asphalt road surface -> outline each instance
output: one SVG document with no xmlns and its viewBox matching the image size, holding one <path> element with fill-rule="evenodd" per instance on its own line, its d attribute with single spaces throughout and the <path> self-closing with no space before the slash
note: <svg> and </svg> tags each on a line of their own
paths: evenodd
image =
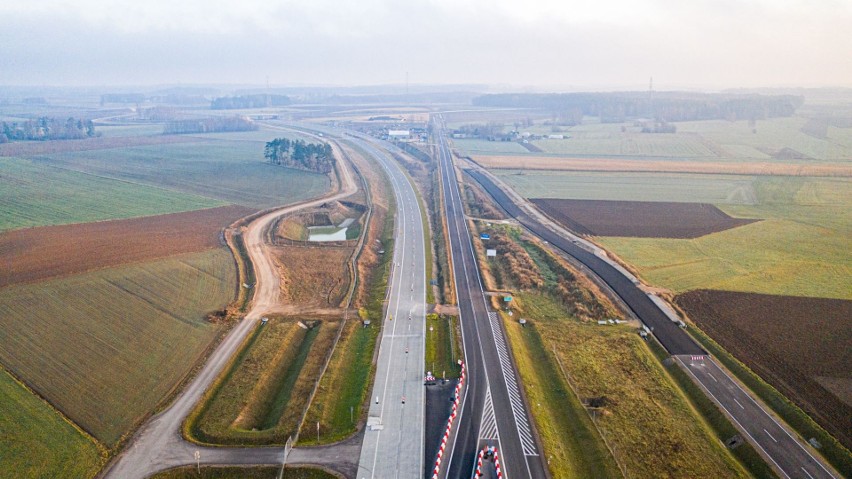
<svg viewBox="0 0 852 479">
<path fill-rule="evenodd" d="M 836 477 L 835 473 L 816 458 L 804 442 L 785 428 L 709 357 L 705 356 L 687 356 L 681 355 L 674 357 L 701 387 L 734 421 L 737 426 L 780 473 L 781 477 L 811 479 Z"/>
<path fill-rule="evenodd" d="M 633 311 L 640 320 L 653 329 L 654 334 L 660 342 L 686 369 L 692 378 L 713 401 L 723 409 L 739 429 L 782 477 L 811 479 L 838 477 L 836 473 L 819 458 L 805 441 L 777 420 L 694 342 L 688 334 L 669 319 L 666 315 L 643 291 L 618 269 L 581 246 L 572 239 L 553 231 L 524 211 L 487 175 L 477 170 L 468 170 L 469 174 L 479 182 L 507 213 L 514 217 L 527 229 L 584 264 L 602 279 Z"/>
<path fill-rule="evenodd" d="M 481 282 L 450 153 L 439 124 L 433 123 L 437 128 L 441 172 L 449 230 L 450 254 L 455 279 L 468 381 L 464 390 L 461 411 L 441 470 L 444 477 L 453 478 L 472 477 L 478 451 L 485 445 L 497 446 L 500 452 L 504 478 L 547 478 L 538 443 L 531 428 L 532 422 L 520 392 L 520 383 L 510 358 L 500 321 L 487 305 Z"/>
<path fill-rule="evenodd" d="M 387 173 L 396 199 L 395 243 L 391 278 L 375 376 L 370 402 L 368 426 L 365 432 L 358 468 L 358 478 L 411 478 L 420 477 L 424 468 L 424 425 L 425 391 L 424 384 L 426 288 L 425 241 L 421 211 L 413 187 L 397 163 L 387 153 L 370 141 L 354 139 L 352 141 L 376 159 Z"/>
<path fill-rule="evenodd" d="M 244 241 L 255 270 L 257 283 L 252 308 L 247 315 L 228 335 L 212 354 L 199 373 L 166 410 L 154 416 L 140 428 L 124 450 L 106 470 L 104 478 L 127 479 L 142 479 L 164 469 L 196 463 L 195 452 L 200 454 L 198 461 L 202 464 L 281 464 L 284 459 L 284 448 L 278 447 L 244 448 L 204 447 L 183 440 L 181 429 L 183 421 L 238 349 L 243 340 L 253 329 L 261 316 L 279 305 L 280 292 L 277 271 L 267 250 L 264 233 L 270 224 L 279 216 L 300 209 L 319 205 L 325 202 L 343 198 L 356 192 L 357 188 L 346 161 L 339 161 L 341 167 L 342 185 L 337 193 L 275 210 L 252 221 L 244 234 Z M 322 454 L 313 454 L 309 451 L 297 453 L 293 450 L 296 462 L 310 462 L 335 465 L 324 461 Z M 342 158 L 341 152 L 336 152 L 337 158 Z M 333 454 L 325 454 L 331 461 Z"/>
</svg>

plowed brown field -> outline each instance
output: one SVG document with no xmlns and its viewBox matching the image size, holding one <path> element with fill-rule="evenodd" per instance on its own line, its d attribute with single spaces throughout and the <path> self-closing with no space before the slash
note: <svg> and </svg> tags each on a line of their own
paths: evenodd
<svg viewBox="0 0 852 479">
<path fill-rule="evenodd" d="M 227 206 L 217 208 L 121 220 L 22 229 L 0 234 L 0 288 L 11 284 L 30 282 L 128 263 L 143 261 L 179 254 L 201 251 L 219 246 L 219 233 L 221 229 L 240 217 L 253 213 L 253 209 L 237 206 Z"/>
<path fill-rule="evenodd" d="M 700 327 L 725 348 L 803 409 L 847 447 L 852 443 L 852 431 L 849 427 L 849 419 L 852 415 L 852 319 L 852 301 L 846 300 L 767 295 L 708 290 L 696 290 L 677 296 L 675 300 Z"/>
<path fill-rule="evenodd" d="M 549 199 L 533 199 L 532 201 L 548 215 L 566 227 L 580 234 L 600 236 L 664 238 L 695 238 L 751 223 L 757 220 L 732 218 L 711 204 L 697 203 L 583 200 Z"/>
</svg>

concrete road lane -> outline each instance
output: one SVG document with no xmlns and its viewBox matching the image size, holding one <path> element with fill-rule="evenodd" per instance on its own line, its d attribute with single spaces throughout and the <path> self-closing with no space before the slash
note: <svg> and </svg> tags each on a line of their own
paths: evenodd
<svg viewBox="0 0 852 479">
<path fill-rule="evenodd" d="M 370 401 L 369 420 L 362 447 L 357 478 L 413 478 L 422 476 L 424 457 L 424 377 L 426 285 L 425 274 L 425 247 L 422 217 L 415 192 L 398 164 L 378 145 L 366 140 L 352 140 L 381 164 L 390 179 L 396 201 L 395 242 L 390 288 L 380 345 L 375 378 Z"/>
</svg>

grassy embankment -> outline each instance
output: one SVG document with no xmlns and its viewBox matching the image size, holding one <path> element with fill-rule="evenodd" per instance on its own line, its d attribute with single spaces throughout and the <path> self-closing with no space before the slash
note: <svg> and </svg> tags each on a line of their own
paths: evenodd
<svg viewBox="0 0 852 479">
<path fill-rule="evenodd" d="M 205 320 L 205 315 L 213 309 L 221 308 L 233 298 L 235 275 L 232 259 L 226 249 L 176 256 L 161 260 L 112 268 L 34 284 L 11 286 L 0 290 L 0 304 L 5 312 L 0 327 L 0 360 L 6 367 L 102 443 L 111 448 L 133 426 L 143 419 L 181 380 L 215 338 L 218 327 Z"/>
<path fill-rule="evenodd" d="M 436 378 L 455 378 L 459 377 L 461 369 L 457 361 L 461 358 L 462 352 L 460 342 L 458 318 L 454 316 L 449 316 L 434 314 L 429 314 L 426 318 L 426 335 L 425 368 L 431 371 Z"/>
<path fill-rule="evenodd" d="M 315 424 L 320 423 L 320 444 L 336 442 L 356 432 L 358 424 L 366 414 L 369 389 L 374 373 L 373 356 L 377 339 L 380 333 L 384 317 L 384 302 L 389 279 L 394 247 L 394 221 L 395 201 L 388 178 L 381 174 L 382 189 L 386 192 L 388 206 L 382 222 L 374 225 L 382 228 L 378 238 L 385 253 L 381 255 L 369 279 L 367 304 L 361 311 L 362 319 L 370 319 L 371 327 L 362 327 L 360 321 L 349 321 L 345 326 L 325 373 L 321 379 L 315 396 L 305 418 L 303 432 L 299 436 L 299 443 L 303 445 L 317 444 Z M 376 190 L 374 184 L 372 194 L 375 203 Z M 363 154 L 364 158 L 369 158 L 368 154 Z"/>
<path fill-rule="evenodd" d="M 292 468 L 288 467 L 284 469 L 283 475 L 279 477 L 280 467 L 218 467 L 204 466 L 200 468 L 200 474 L 195 466 L 185 466 L 176 469 L 172 469 L 155 474 L 151 479 L 335 479 L 338 477 L 320 469 L 301 467 Z"/>
<path fill-rule="evenodd" d="M 39 398 L 16 380 L 4 370 L 0 370 L 0 419 L 0 478 L 18 478 L 22 477 L 41 478 L 63 477 L 92 478 L 105 463 L 106 453 L 93 439 L 78 429 L 45 401 Z"/>
<path fill-rule="evenodd" d="M 226 205 L 227 202 L 191 194 L 55 168 L 30 160 L 11 158 L 0 158 L 0 175 L 3 179 L 3 186 L 0 190 L 0 209 L 4 212 L 0 219 L 0 231 L 20 228 L 128 218 L 180 212 Z"/>
<path fill-rule="evenodd" d="M 515 291 L 515 310 L 531 322 L 525 327 L 514 321 L 505 321 L 506 329 L 551 469 L 557 478 L 587 475 L 602 477 L 628 476 L 705 477 L 745 477 L 746 473 L 714 438 L 709 428 L 695 412 L 633 329 L 625 326 L 598 326 L 594 320 L 615 316 L 614 309 L 589 292 L 590 286 L 550 254 L 509 227 L 492 225 L 490 245 L 501 244 L 500 249 L 513 257 L 485 261 L 497 285 L 525 285 L 521 291 Z"/>
<path fill-rule="evenodd" d="M 186 423 L 185 429 L 193 439 L 206 443 L 221 444 L 283 444 L 297 431 L 311 391 L 321 371 L 326 352 L 330 349 L 337 331 L 337 321 L 307 322 L 311 329 L 301 328 L 296 320 L 273 318 L 266 324 L 260 324 L 246 340 L 243 348 L 233 361 L 227 371 L 215 384 L 197 410 L 192 413 Z"/>
</svg>

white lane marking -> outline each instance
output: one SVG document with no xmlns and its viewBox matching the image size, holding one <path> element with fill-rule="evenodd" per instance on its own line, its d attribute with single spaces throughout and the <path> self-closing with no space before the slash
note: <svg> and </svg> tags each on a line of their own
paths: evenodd
<svg viewBox="0 0 852 479">
<path fill-rule="evenodd" d="M 814 479 L 814 477 L 803 467 L 801 467 L 802 471 L 805 472 L 805 473 L 809 478 Z"/>
<path fill-rule="evenodd" d="M 736 403 L 740 408 L 744 410 L 745 409 L 743 405 L 735 398 L 732 397 L 733 401 L 736 402 Z"/>
<path fill-rule="evenodd" d="M 523 403 L 513 371 L 511 361 L 508 354 L 508 350 L 501 331 L 498 317 L 496 313 L 489 311 L 488 317 L 501 365 L 501 368 L 510 398 L 511 406 L 515 416 L 515 421 L 521 442 L 524 455 L 537 455 L 536 446 L 532 436 L 531 430 Z"/>
<path fill-rule="evenodd" d="M 777 443 L 778 442 L 777 439 L 774 438 L 769 431 L 764 428 L 764 432 L 775 442 Z"/>
<path fill-rule="evenodd" d="M 691 369 L 688 365 L 679 358 L 677 358 L 688 372 L 700 385 L 717 405 L 721 407 L 736 424 L 739 428 L 763 453 L 765 457 L 767 457 L 786 478 L 790 479 L 790 477 L 776 461 L 748 431 L 714 394 L 706 386 Z"/>
<path fill-rule="evenodd" d="M 739 389 L 771 420 L 803 451 L 830 477 L 836 479 L 836 478 L 822 463 L 822 462 L 815 457 L 797 440 L 792 436 L 788 430 L 784 427 L 751 396 L 742 388 L 736 380 L 730 378 L 731 382 Z M 710 357 L 710 362 L 723 374 L 727 374 L 713 361 Z"/>
<path fill-rule="evenodd" d="M 718 382 L 718 381 L 713 375 L 708 372 L 709 373 L 706 373 L 710 378 L 714 380 L 714 382 Z"/>
</svg>

